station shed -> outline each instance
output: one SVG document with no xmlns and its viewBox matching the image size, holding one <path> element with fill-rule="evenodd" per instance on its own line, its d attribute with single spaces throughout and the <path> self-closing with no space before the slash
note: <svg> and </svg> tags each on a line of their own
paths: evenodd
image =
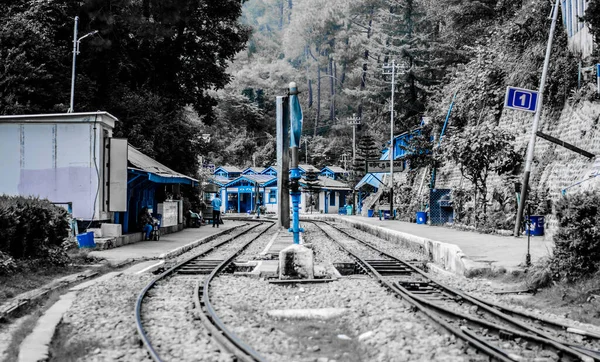
<svg viewBox="0 0 600 362">
<path fill-rule="evenodd" d="M 58 205 L 68 205 L 74 219 L 78 220 L 85 228 L 106 223 L 122 224 L 118 234 L 132 231 L 142 206 L 147 206 L 156 213 L 171 211 L 179 224 L 181 213 L 180 201 L 173 213 L 173 206 L 166 203 L 166 194 L 180 186 L 197 184 L 196 180 L 177 173 L 135 149 L 125 139 L 112 137 L 118 119 L 108 112 L 92 112 L 0 116 L 0 174 L 0 194 L 41 197 L 45 198 Z M 175 188 L 167 189 L 167 185 Z"/>
<path fill-rule="evenodd" d="M 340 209 L 346 206 L 346 197 L 352 193 L 352 189 L 346 183 L 323 176 L 318 176 L 318 185 L 319 189 L 317 193 L 312 195 L 308 192 L 303 192 L 302 194 L 300 206 L 303 212 L 318 212 L 328 214 L 335 214 L 339 213 Z M 307 190 L 307 185 L 303 178 L 300 181 L 300 185 L 303 190 Z M 311 196 L 315 202 L 314 211 L 311 207 Z"/>
<path fill-rule="evenodd" d="M 110 221 L 114 210 L 124 208 L 126 180 L 126 158 L 115 163 L 105 146 L 112 137 L 117 118 L 106 112 L 86 112 L 84 113 L 14 115 L 0 116 L 0 156 L 3 160 L 0 164 L 0 194 L 28 196 L 34 196 L 47 199 L 54 203 L 72 205 L 72 215 L 75 219 L 90 221 Z M 120 163 L 121 180 L 117 180 L 115 169 L 111 178 L 107 165 L 115 166 Z M 107 182 L 119 187 L 106 187 Z"/>
<path fill-rule="evenodd" d="M 359 207 L 362 207 L 364 199 L 370 194 L 368 186 L 371 186 L 374 190 L 374 192 L 379 192 L 381 188 L 389 187 L 390 174 L 385 172 L 368 172 L 363 177 L 356 185 L 354 189 L 359 192 L 358 197 L 358 203 Z M 405 159 L 408 152 L 407 147 L 411 139 L 421 133 L 421 129 L 417 127 L 417 129 L 394 136 L 393 155 L 393 160 Z M 390 160 L 390 145 L 388 141 L 388 148 L 382 150 L 382 154 L 379 159 L 382 160 Z M 395 170 L 394 174 L 404 172 L 408 166 L 406 159 L 400 168 Z M 360 208 L 358 212 L 362 211 Z"/>
<path fill-rule="evenodd" d="M 223 166 L 217 168 L 213 176 L 207 181 L 219 187 L 219 193 L 223 201 L 222 212 L 246 213 L 255 210 L 258 202 L 265 207 L 267 212 L 277 212 L 278 199 L 277 194 L 277 169 L 272 166 L 264 168 L 260 167 L 248 167 L 242 171 L 238 168 L 233 166 Z M 327 166 L 321 170 L 311 165 L 299 165 L 302 176 L 311 171 L 319 174 L 318 181 L 319 191 L 314 195 L 304 192 L 299 205 L 301 212 L 310 212 L 311 198 L 315 200 L 313 212 L 336 213 L 344 206 L 346 198 L 353 190 L 340 179 L 348 172 L 343 169 L 335 166 Z M 301 178 L 300 186 L 305 192 L 308 186 Z M 236 177 L 238 170 L 241 174 Z"/>
<path fill-rule="evenodd" d="M 184 217 L 183 212 L 183 202 L 179 199 L 173 199 L 169 196 L 180 194 L 182 186 L 186 185 L 190 187 L 198 186 L 198 180 L 177 172 L 162 164 L 129 145 L 127 155 L 128 164 L 127 181 L 127 211 L 116 213 L 114 222 L 123 224 L 123 232 L 126 233 L 136 225 L 141 209 L 146 206 L 152 213 L 162 216 L 162 227 L 168 227 L 182 229 Z"/>
<path fill-rule="evenodd" d="M 268 211 L 275 212 L 277 204 L 277 177 L 269 175 L 253 174 L 246 174 L 235 179 L 226 184 L 223 188 L 223 206 L 226 210 L 240 213 L 244 213 L 255 210 L 258 203 L 265 206 Z"/>
</svg>

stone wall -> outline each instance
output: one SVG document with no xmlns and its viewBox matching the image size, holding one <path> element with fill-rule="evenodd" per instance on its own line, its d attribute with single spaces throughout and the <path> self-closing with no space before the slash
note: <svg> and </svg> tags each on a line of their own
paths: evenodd
<svg viewBox="0 0 600 362">
<path fill-rule="evenodd" d="M 589 178 L 597 172 L 598 168 L 594 167 L 595 161 L 537 137 L 532 174 L 531 191 L 546 191 L 554 203 L 561 197 L 561 191 L 567 187 L 583 180 L 588 180 L 579 185 L 568 189 L 567 193 L 581 192 L 583 190 L 596 190 L 600 188 L 600 177 Z M 600 108 L 600 102 L 593 102 L 585 100 L 571 104 L 566 104 L 559 114 L 544 111 L 540 121 L 540 131 L 565 141 L 594 154 L 600 154 L 600 132 L 599 128 Z M 533 118 L 533 114 L 509 109 L 504 109 L 499 126 L 508 130 L 515 135 L 515 149 L 526 148 L 529 140 Z M 470 182 L 462 178 L 459 168 L 452 164 L 447 164 L 437 173 L 436 188 L 455 188 L 460 185 L 471 188 Z M 490 193 L 495 188 L 501 188 L 504 181 L 496 175 L 490 175 L 488 182 L 488 189 Z M 549 216 L 546 220 L 546 234 L 547 238 L 551 237 L 556 228 L 556 220 Z M 413 185 L 418 188 L 419 176 Z"/>
</svg>

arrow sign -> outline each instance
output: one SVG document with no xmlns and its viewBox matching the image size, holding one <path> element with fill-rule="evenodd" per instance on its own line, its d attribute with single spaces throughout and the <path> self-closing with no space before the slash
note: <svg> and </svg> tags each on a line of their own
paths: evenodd
<svg viewBox="0 0 600 362">
<path fill-rule="evenodd" d="M 295 147 L 299 147 L 300 143 L 300 139 L 302 130 L 303 116 L 301 106 L 298 97 L 298 93 L 297 86 L 295 82 L 291 82 L 289 86 L 290 92 L 289 98 L 290 116 L 290 125 L 292 129 L 290 140 L 290 148 Z"/>
<path fill-rule="evenodd" d="M 535 113 L 537 109 L 538 97 L 538 92 L 531 90 L 509 86 L 507 89 L 505 99 L 505 107 L 508 108 L 530 112 Z"/>
</svg>

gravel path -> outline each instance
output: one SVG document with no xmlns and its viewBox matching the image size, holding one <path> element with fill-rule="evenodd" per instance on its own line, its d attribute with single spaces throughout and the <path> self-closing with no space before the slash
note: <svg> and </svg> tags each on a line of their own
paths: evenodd
<svg viewBox="0 0 600 362">
<path fill-rule="evenodd" d="M 331 283 L 303 285 L 299 287 L 276 286 L 259 280 L 242 277 L 220 276 L 211 286 L 211 300 L 221 318 L 228 327 L 270 361 L 330 361 L 467 361 L 469 357 L 463 355 L 462 343 L 446 334 L 438 332 L 422 315 L 413 312 L 401 301 L 390 295 L 372 280 L 364 277 L 346 278 Z M 278 309 L 302 309 L 307 308 L 346 308 L 346 314 L 333 320 L 324 321 L 312 320 L 281 320 L 270 317 L 267 312 Z"/>
<path fill-rule="evenodd" d="M 92 346 L 91 350 L 86 350 L 78 360 L 83 361 L 137 361 L 150 360 L 146 351 L 140 347 L 135 325 L 134 312 L 135 301 L 139 292 L 152 276 L 148 275 L 137 276 L 131 275 L 121 275 L 106 281 L 98 283 L 78 293 L 77 298 L 59 326 L 62 330 L 63 345 L 55 345 L 53 349 L 72 350 L 79 349 L 75 346 Z"/>
</svg>

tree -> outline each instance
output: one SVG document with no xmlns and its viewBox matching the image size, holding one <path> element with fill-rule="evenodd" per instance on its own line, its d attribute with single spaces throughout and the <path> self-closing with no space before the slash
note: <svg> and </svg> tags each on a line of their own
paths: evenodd
<svg viewBox="0 0 600 362">
<path fill-rule="evenodd" d="M 69 42 L 64 41 L 73 30 L 68 15 L 73 9 L 64 2 L 30 1 L 10 1 L 11 5 L 0 5 L 0 114 L 48 113 L 60 109 L 66 112 L 69 96 L 69 79 L 70 69 L 67 61 Z M 63 107 L 56 106 L 62 102 Z"/>
<path fill-rule="evenodd" d="M 513 135 L 500 128 L 487 125 L 481 125 L 477 127 L 467 127 L 460 133 L 452 135 L 443 148 L 446 159 L 453 162 L 459 166 L 461 174 L 472 183 L 474 193 L 476 220 L 480 220 L 478 212 L 481 204 L 484 221 L 487 213 L 487 179 L 490 173 L 504 174 L 515 169 L 521 157 L 512 148 L 511 143 L 514 139 Z M 480 194 L 481 202 L 477 201 Z"/>
<path fill-rule="evenodd" d="M 98 29 L 98 36 L 87 39 L 77 60 L 77 80 L 75 92 L 75 111 L 105 110 L 119 118 L 116 135 L 129 138 L 133 145 L 174 169 L 192 175 L 197 171 L 196 145 L 199 127 L 187 119 L 182 110 L 190 104 L 207 125 L 214 121 L 213 108 L 217 103 L 208 90 L 224 88 L 230 78 L 226 71 L 228 63 L 245 45 L 249 31 L 237 21 L 241 14 L 242 0 L 211 1 L 207 0 L 145 0 L 141 2 L 130 0 L 87 0 L 81 3 L 65 0 L 48 1 L 22 0 L 15 5 L 0 5 L 0 113 L 45 113 L 68 110 L 73 20 L 75 15 L 80 16 L 79 29 L 80 35 Z"/>
</svg>

